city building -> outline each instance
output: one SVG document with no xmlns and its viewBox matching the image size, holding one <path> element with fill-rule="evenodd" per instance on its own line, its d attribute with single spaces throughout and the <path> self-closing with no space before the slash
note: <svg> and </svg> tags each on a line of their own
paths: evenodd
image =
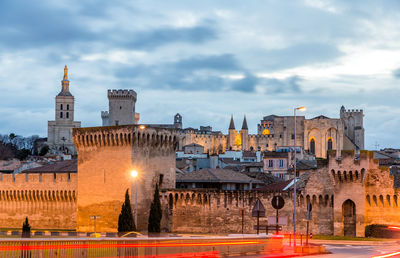
<svg viewBox="0 0 400 258">
<path fill-rule="evenodd" d="M 64 72 L 64 76 L 61 82 L 61 89 L 60 93 L 56 96 L 55 107 L 55 121 L 48 121 L 48 131 L 47 144 L 52 154 L 76 154 L 76 150 L 73 143 L 72 138 L 72 132 L 73 128 L 77 128 L 81 127 L 81 121 L 74 121 L 74 97 L 69 90 L 68 69 L 65 65 Z"/>
<path fill-rule="evenodd" d="M 347 110 L 342 106 L 340 110 L 340 118 L 330 118 L 321 115 L 307 120 L 304 116 L 297 116 L 296 121 L 296 138 L 294 134 L 294 116 L 277 116 L 275 115 L 265 116 L 257 127 L 258 133 L 254 135 L 249 133 L 246 117 L 244 117 L 240 131 L 236 130 L 233 115 L 231 118 L 228 129 L 228 134 L 226 135 L 218 131 L 211 131 L 199 130 L 191 128 L 183 129 L 180 134 L 180 141 L 179 148 L 192 143 L 198 144 L 204 146 L 204 152 L 211 154 L 219 154 L 229 151 L 277 151 L 280 147 L 294 146 L 298 146 L 308 153 L 320 158 L 326 158 L 328 150 L 337 150 L 338 155 L 344 150 L 354 150 L 358 152 L 364 148 L 364 143 L 363 110 Z"/>
<path fill-rule="evenodd" d="M 195 188 L 210 188 L 218 190 L 251 190 L 256 189 L 264 185 L 262 181 L 249 177 L 244 174 L 228 169 L 201 169 L 201 170 L 188 173 L 182 174 L 177 175 L 176 180 L 176 188 L 192 189 Z"/>
</svg>

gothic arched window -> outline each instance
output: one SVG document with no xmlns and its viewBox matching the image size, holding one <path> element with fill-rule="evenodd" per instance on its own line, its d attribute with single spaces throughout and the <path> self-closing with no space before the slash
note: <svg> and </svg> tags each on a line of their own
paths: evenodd
<svg viewBox="0 0 400 258">
<path fill-rule="evenodd" d="M 60 112 L 60 118 L 63 118 L 63 112 Z"/>
<path fill-rule="evenodd" d="M 63 110 L 63 104 L 60 104 L 60 109 Z"/>
<path fill-rule="evenodd" d="M 310 152 L 311 154 L 315 154 L 315 141 L 313 137 L 310 141 Z"/>
<path fill-rule="evenodd" d="M 328 143 L 327 150 L 329 150 L 327 151 L 332 150 L 333 146 L 333 142 L 331 138 L 329 138 Z"/>
<path fill-rule="evenodd" d="M 66 112 L 66 118 L 69 118 L 69 112 Z"/>
<path fill-rule="evenodd" d="M 67 110 L 69 110 L 69 104 L 67 104 Z"/>
</svg>

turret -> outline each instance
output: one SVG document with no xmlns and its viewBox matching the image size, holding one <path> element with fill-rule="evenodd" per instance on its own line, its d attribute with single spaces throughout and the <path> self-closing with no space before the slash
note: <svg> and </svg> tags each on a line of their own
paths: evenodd
<svg viewBox="0 0 400 258">
<path fill-rule="evenodd" d="M 246 117 L 245 115 L 244 117 L 241 130 L 241 136 L 242 150 L 248 150 L 248 127 Z"/>
<path fill-rule="evenodd" d="M 178 112 L 174 117 L 174 127 L 178 129 L 182 129 L 182 117 Z"/>
<path fill-rule="evenodd" d="M 233 149 L 235 144 L 235 140 L 236 132 L 233 117 L 233 115 L 232 114 L 229 126 L 228 135 L 228 148 L 229 150 Z"/>
</svg>

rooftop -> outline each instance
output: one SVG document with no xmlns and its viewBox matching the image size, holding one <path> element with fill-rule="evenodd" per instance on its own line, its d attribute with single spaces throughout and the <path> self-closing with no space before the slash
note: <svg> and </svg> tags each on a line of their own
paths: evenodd
<svg viewBox="0 0 400 258">
<path fill-rule="evenodd" d="M 29 169 L 23 171 L 20 173 L 77 173 L 77 160 L 61 160 L 63 161 L 58 161 L 42 166 Z"/>
<path fill-rule="evenodd" d="M 197 171 L 186 173 L 182 175 L 177 175 L 176 182 L 199 182 L 220 183 L 254 183 L 263 184 L 263 182 L 259 180 L 255 179 L 249 177 L 244 174 L 228 169 L 220 169 L 202 169 Z"/>
</svg>

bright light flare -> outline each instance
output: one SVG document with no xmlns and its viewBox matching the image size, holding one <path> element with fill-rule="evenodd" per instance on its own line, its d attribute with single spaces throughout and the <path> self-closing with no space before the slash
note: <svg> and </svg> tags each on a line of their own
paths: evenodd
<svg viewBox="0 0 400 258">
<path fill-rule="evenodd" d="M 384 258 L 391 257 L 395 256 L 400 255 L 400 251 L 396 252 L 383 255 L 376 256 L 370 257 L 373 258 Z"/>
<path fill-rule="evenodd" d="M 144 129 L 147 127 L 144 125 L 140 125 L 139 128 L 143 130 Z"/>
<path fill-rule="evenodd" d="M 388 226 L 388 229 L 400 230 L 400 226 Z"/>
<path fill-rule="evenodd" d="M 306 111 L 306 107 L 304 106 L 296 108 L 296 110 L 302 111 L 302 112 Z"/>
<path fill-rule="evenodd" d="M 132 176 L 130 177 L 136 178 L 138 176 L 138 172 L 136 170 L 132 170 L 134 171 L 131 171 L 130 175 Z"/>
</svg>

